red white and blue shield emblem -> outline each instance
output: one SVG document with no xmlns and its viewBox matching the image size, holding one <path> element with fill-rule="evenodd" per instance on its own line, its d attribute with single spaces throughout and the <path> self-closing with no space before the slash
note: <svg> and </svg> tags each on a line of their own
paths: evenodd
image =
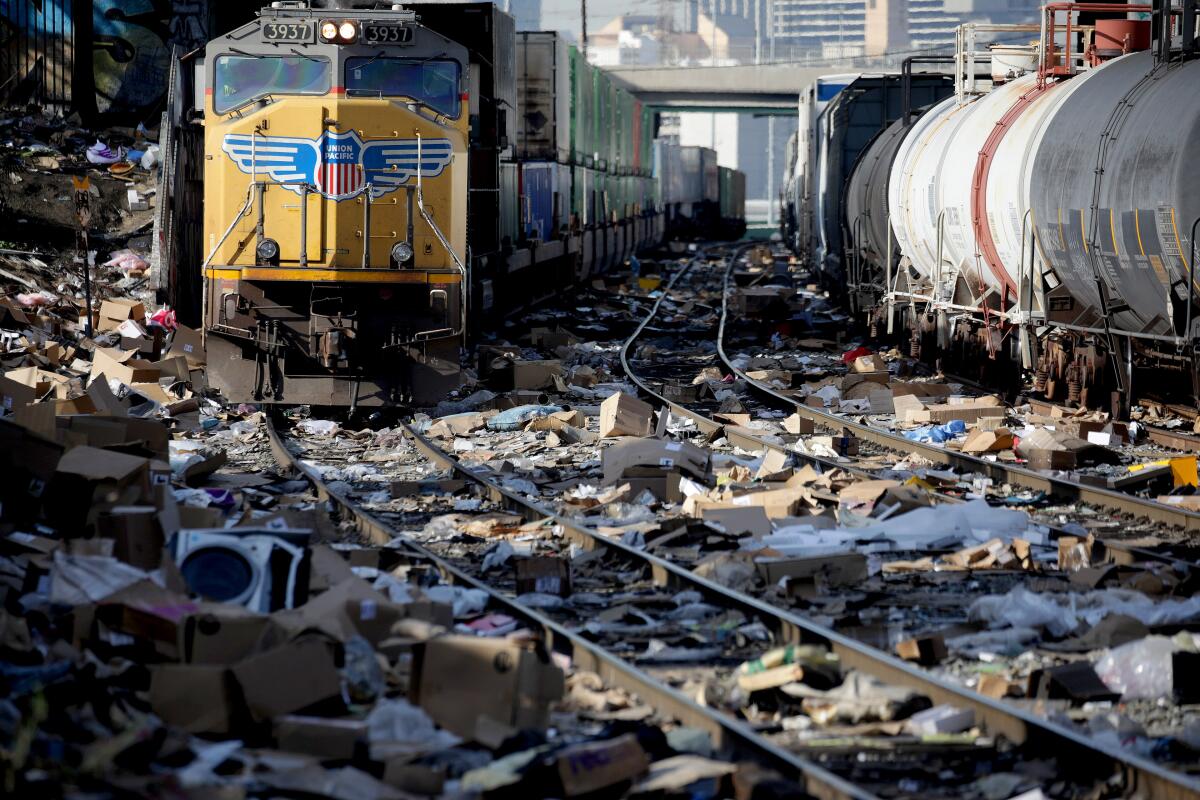
<svg viewBox="0 0 1200 800">
<path fill-rule="evenodd" d="M 362 147 L 356 132 L 351 131 L 344 133 L 326 133 L 321 144 L 321 161 L 316 171 L 315 180 L 319 192 L 330 199 L 338 200 L 354 196 L 361 192 L 365 184 L 363 167 L 360 160 Z"/>
</svg>

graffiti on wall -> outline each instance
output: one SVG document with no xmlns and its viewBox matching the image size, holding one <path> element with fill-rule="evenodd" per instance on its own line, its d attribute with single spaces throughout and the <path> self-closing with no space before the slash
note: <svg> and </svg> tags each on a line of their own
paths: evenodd
<svg viewBox="0 0 1200 800">
<path fill-rule="evenodd" d="M 185 52 L 200 46 L 208 39 L 208 4 L 206 0 L 97 0 L 93 3 L 92 26 L 92 49 L 96 110 L 100 113 L 135 113 L 142 110 L 149 111 L 160 105 L 166 91 L 172 47 L 178 44 Z"/>
<path fill-rule="evenodd" d="M 0 0 L 0 98 L 14 98 L 70 107 L 86 115 L 113 115 L 139 121 L 160 107 L 165 96 L 172 50 L 176 45 L 187 52 L 204 44 L 210 36 L 210 0 L 29 0 Z"/>
</svg>

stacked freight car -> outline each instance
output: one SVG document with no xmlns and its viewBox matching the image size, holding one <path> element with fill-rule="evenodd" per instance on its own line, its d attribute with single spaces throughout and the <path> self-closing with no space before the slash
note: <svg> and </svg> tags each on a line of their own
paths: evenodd
<svg viewBox="0 0 1200 800">
<path fill-rule="evenodd" d="M 518 116 L 513 160 L 502 165 L 504 235 L 510 244 L 537 247 L 569 234 L 580 234 L 584 271 L 601 270 L 628 257 L 634 251 L 662 239 L 663 231 L 650 160 L 656 115 L 603 71 L 586 62 L 579 51 L 557 32 L 521 32 L 516 35 L 516 80 Z"/>
<path fill-rule="evenodd" d="M 745 175 L 739 171 L 719 166 L 716 151 L 698 146 L 684 146 L 657 139 L 654 143 L 654 173 L 659 185 L 662 211 L 668 233 L 673 236 L 736 239 L 745 234 Z"/>
</svg>

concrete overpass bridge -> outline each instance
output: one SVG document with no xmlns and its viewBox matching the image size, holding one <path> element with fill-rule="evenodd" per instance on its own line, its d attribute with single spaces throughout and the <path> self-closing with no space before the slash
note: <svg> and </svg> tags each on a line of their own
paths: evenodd
<svg viewBox="0 0 1200 800">
<path fill-rule="evenodd" d="M 816 66 L 812 67 L 793 64 L 744 64 L 746 65 L 670 67 L 666 66 L 625 66 L 605 67 L 606 71 L 620 81 L 645 104 L 661 110 L 731 112 L 747 112 L 763 115 L 785 115 L 796 114 L 799 91 L 821 76 L 852 71 L 862 71 L 861 67 Z"/>
</svg>

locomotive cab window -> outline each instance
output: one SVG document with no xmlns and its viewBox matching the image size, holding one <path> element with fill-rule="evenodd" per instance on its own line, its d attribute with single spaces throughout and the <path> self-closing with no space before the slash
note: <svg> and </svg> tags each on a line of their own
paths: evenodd
<svg viewBox="0 0 1200 800">
<path fill-rule="evenodd" d="M 330 90 L 330 64 L 328 59 L 302 56 L 245 56 L 223 55 L 217 58 L 214 70 L 213 106 L 217 113 L 225 113 L 253 100 L 273 94 L 327 94 Z"/>
<path fill-rule="evenodd" d="M 377 57 L 347 58 L 345 80 L 347 96 L 366 96 L 410 98 L 423 102 L 446 117 L 455 118 L 459 116 L 461 103 L 459 95 L 460 68 L 458 62 L 446 59 L 413 60 Z"/>
</svg>

